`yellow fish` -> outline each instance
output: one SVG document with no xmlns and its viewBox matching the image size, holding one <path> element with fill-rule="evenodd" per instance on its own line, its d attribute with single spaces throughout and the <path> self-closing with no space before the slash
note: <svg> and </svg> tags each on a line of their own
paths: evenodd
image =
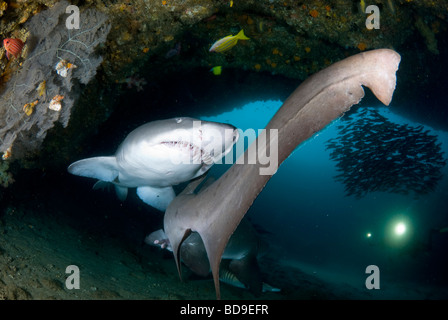
<svg viewBox="0 0 448 320">
<path fill-rule="evenodd" d="M 234 36 L 230 35 L 223 38 L 215 42 L 209 50 L 209 52 L 222 52 L 226 51 L 230 49 L 237 44 L 238 40 L 248 40 L 249 38 L 245 36 L 243 30 L 241 30 L 238 34 Z"/>
<path fill-rule="evenodd" d="M 216 76 L 221 75 L 222 71 L 222 66 L 217 66 L 213 67 L 210 71 L 211 72 Z"/>
</svg>

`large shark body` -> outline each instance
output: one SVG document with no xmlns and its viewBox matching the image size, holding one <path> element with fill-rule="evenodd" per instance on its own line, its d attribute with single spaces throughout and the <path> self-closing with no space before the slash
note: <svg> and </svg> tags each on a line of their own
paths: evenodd
<svg viewBox="0 0 448 320">
<path fill-rule="evenodd" d="M 380 101 L 386 105 L 390 104 L 396 83 L 396 72 L 401 59 L 399 54 L 390 49 L 379 49 L 358 54 L 331 65 L 305 80 L 289 97 L 266 126 L 266 131 L 276 130 L 278 139 L 278 165 L 282 163 L 300 143 L 311 137 L 362 99 L 364 95 L 363 85 L 368 87 Z M 197 232 L 203 241 L 213 275 L 217 298 L 220 298 L 219 279 L 219 268 L 227 243 L 253 202 L 269 180 L 272 175 L 260 175 L 260 169 L 264 166 L 258 157 L 256 164 L 246 164 L 238 161 L 216 181 L 196 194 L 192 191 L 196 182 L 189 186 L 171 202 L 164 215 L 164 230 L 172 247 L 179 274 L 181 276 L 181 245 L 192 232 Z M 260 136 L 253 142 L 242 156 L 246 158 L 251 154 L 266 155 L 273 151 L 269 137 L 264 141 L 260 141 Z"/>
<path fill-rule="evenodd" d="M 162 211 L 166 209 L 168 205 L 176 196 L 172 186 L 191 180 L 205 173 L 214 163 L 218 161 L 232 149 L 239 136 L 237 129 L 230 125 L 221 123 L 202 121 L 192 118 L 181 117 L 177 118 L 149 122 L 133 130 L 120 145 L 114 156 L 103 156 L 84 159 L 73 163 L 67 168 L 71 174 L 93 178 L 114 184 L 118 197 L 122 200 L 126 199 L 128 188 L 137 188 L 137 194 L 144 202 Z"/>
</svg>

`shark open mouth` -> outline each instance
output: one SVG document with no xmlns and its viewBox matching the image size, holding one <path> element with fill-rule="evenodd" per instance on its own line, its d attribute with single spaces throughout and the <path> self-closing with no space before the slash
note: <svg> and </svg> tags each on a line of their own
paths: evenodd
<svg viewBox="0 0 448 320">
<path fill-rule="evenodd" d="M 198 159 L 202 162 L 200 163 L 205 163 L 209 164 L 213 161 L 212 157 L 213 155 L 207 152 L 202 148 L 201 148 L 194 144 L 188 141 L 162 141 L 161 144 L 171 148 L 175 148 L 182 149 L 182 151 L 184 151 L 189 152 L 190 158 L 192 161 L 192 163 L 195 163 L 195 160 Z M 213 149 L 212 152 L 213 154 Z"/>
</svg>

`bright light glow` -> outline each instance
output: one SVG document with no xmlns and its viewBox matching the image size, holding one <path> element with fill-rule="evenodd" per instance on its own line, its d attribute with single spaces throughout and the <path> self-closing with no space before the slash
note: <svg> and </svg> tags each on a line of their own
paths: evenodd
<svg viewBox="0 0 448 320">
<path fill-rule="evenodd" d="M 367 233 L 366 236 L 368 238 L 369 238 L 373 235 L 371 233 Z"/>
<path fill-rule="evenodd" d="M 406 231 L 406 225 L 404 223 L 400 222 L 398 223 L 397 223 L 394 229 L 396 235 L 403 235 Z"/>
</svg>

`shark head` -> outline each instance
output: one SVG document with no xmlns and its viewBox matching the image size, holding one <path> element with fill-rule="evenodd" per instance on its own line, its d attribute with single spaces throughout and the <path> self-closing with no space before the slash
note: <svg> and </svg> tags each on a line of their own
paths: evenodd
<svg viewBox="0 0 448 320">
<path fill-rule="evenodd" d="M 122 168 L 119 179 L 122 184 L 132 180 L 136 186 L 144 182 L 139 179 L 153 180 L 157 186 L 173 185 L 192 179 L 206 172 L 214 163 L 218 163 L 233 147 L 239 136 L 237 129 L 231 125 L 222 123 L 202 121 L 197 119 L 186 117 L 178 117 L 170 119 L 154 121 L 141 126 L 130 133 L 123 142 L 116 152 L 117 163 Z"/>
<path fill-rule="evenodd" d="M 239 133 L 237 129 L 231 125 L 218 123 L 214 122 L 200 121 L 198 129 L 200 144 L 207 156 L 203 159 L 205 163 L 209 164 L 218 163 L 220 162 L 222 158 L 232 150 L 233 146 L 239 139 Z M 195 135 L 197 132 L 194 132 Z"/>
<path fill-rule="evenodd" d="M 219 162 L 233 147 L 234 143 L 238 140 L 239 136 L 238 130 L 231 125 L 222 123 L 203 121 L 197 119 L 186 117 L 179 117 L 171 119 L 156 121 L 144 125 L 131 132 L 117 151 L 117 160 L 124 159 L 129 162 L 129 155 L 141 162 L 145 162 L 156 168 L 161 168 L 173 166 L 189 164 L 198 165 L 209 167 L 213 164 Z"/>
</svg>

